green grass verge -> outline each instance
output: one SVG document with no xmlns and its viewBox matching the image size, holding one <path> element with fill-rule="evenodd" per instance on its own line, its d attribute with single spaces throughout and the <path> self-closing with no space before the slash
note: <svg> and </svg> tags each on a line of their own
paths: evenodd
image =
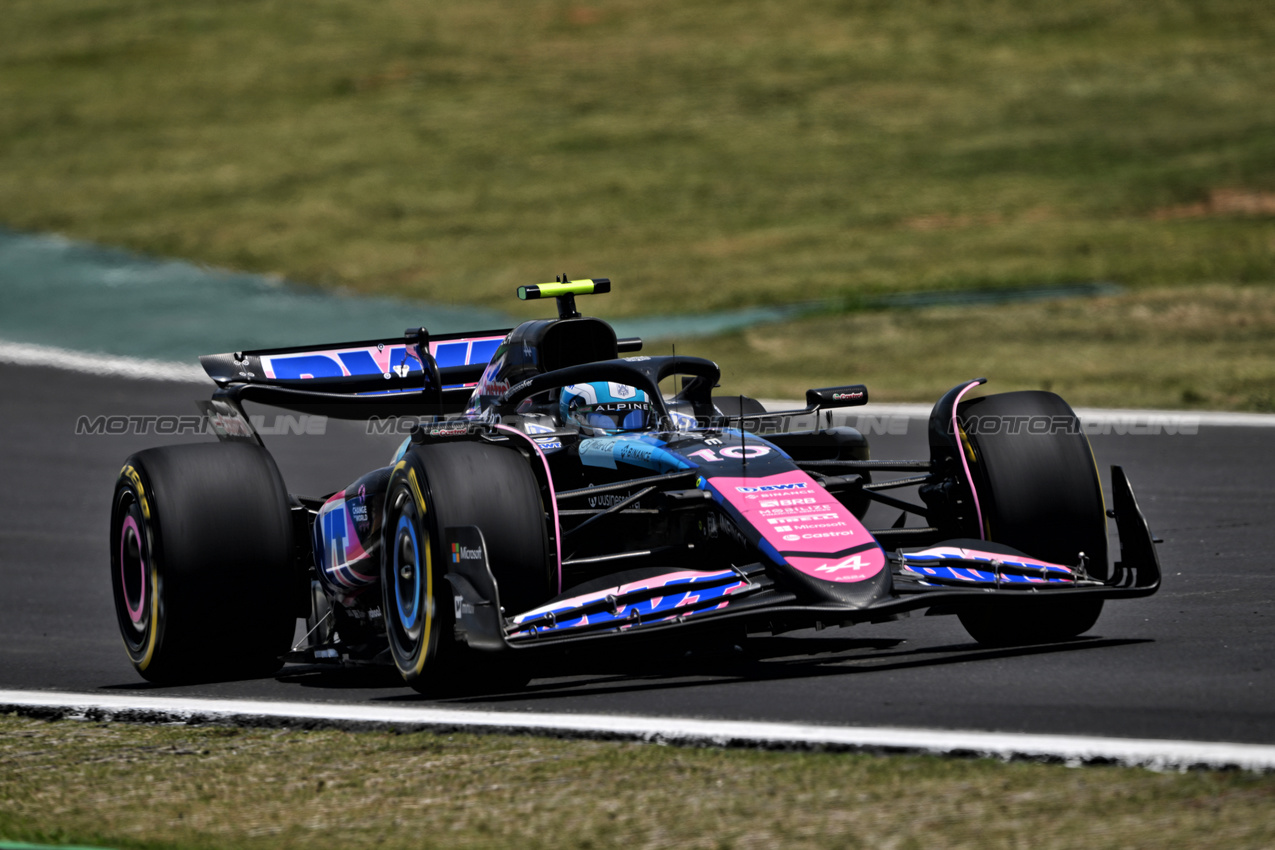
<svg viewBox="0 0 1275 850">
<path fill-rule="evenodd" d="M 717 308 L 888 291 L 1108 280 L 1134 286 L 1275 281 L 1275 17 L 1264 0 L 1077 0 L 1064 4 L 1016 0 L 856 0 L 642 0 L 451 0 L 154 2 L 150 0 L 10 0 L 0 36 L 0 221 L 19 228 L 57 231 L 101 242 L 332 286 L 510 308 L 512 288 L 557 274 L 608 275 L 618 282 L 604 309 L 613 316 Z"/>
<path fill-rule="evenodd" d="M 1139 769 L 1066 767 L 980 760 L 678 748 L 641 744 L 497 736 L 282 731 L 40 721 L 0 716 L 0 839 L 131 847 L 235 848 L 375 848 L 836 847 L 1116 848 L 1269 847 L 1275 840 L 1275 777 L 1237 773 L 1158 774 Z"/>
<path fill-rule="evenodd" d="M 1141 289 L 1112 297 L 1013 304 L 994 307 L 944 307 L 817 316 L 718 337 L 678 343 L 678 351 L 715 358 L 723 368 L 723 393 L 740 392 L 762 398 L 801 398 L 805 388 L 850 383 L 867 383 L 872 400 L 933 402 L 950 387 L 968 378 L 989 377 L 985 392 L 1049 388 L 1076 406 L 1207 409 L 1275 412 L 1275 289 L 1263 286 L 1214 286 Z"/>
</svg>

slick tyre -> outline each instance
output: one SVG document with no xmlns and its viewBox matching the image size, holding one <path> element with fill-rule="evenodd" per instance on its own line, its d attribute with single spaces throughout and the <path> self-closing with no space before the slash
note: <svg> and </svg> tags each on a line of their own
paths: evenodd
<svg viewBox="0 0 1275 850">
<path fill-rule="evenodd" d="M 479 443 L 457 442 L 413 446 L 392 472 L 387 499 L 382 564 L 383 609 L 391 656 L 406 682 L 421 693 L 473 689 L 486 668 L 500 682 L 519 681 L 520 675 L 499 658 L 484 659 L 455 644 L 454 614 L 445 574 L 444 530 L 450 526 L 475 525 L 482 530 L 502 609 L 509 615 L 532 608 L 551 597 L 549 542 L 540 487 L 525 458 L 515 449 Z"/>
<path fill-rule="evenodd" d="M 242 443 L 214 443 L 163 447 L 140 452 L 127 459 L 113 491 L 110 540 L 111 574 L 115 611 L 128 658 L 144 679 L 161 684 L 257 677 L 278 670 L 295 628 L 293 537 L 287 492 L 276 466 L 264 448 Z"/>
<path fill-rule="evenodd" d="M 1100 580 L 1108 576 L 1106 515 L 1100 480 L 1089 442 L 1069 404 L 1051 392 L 1027 391 L 992 395 L 962 403 L 958 412 L 970 473 L 983 518 L 983 537 L 1035 558 L 1071 566 L 1079 564 L 1083 553 L 1089 575 Z M 960 614 L 960 622 L 975 640 L 986 645 L 1007 646 L 1066 640 L 1092 629 L 1103 609 L 1100 598 L 996 599 Z"/>
</svg>

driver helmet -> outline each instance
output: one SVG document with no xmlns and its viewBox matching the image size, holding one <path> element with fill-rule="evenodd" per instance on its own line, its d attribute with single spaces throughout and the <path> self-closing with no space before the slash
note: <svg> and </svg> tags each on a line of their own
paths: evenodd
<svg viewBox="0 0 1275 850">
<path fill-rule="evenodd" d="M 561 393 L 559 405 L 560 414 L 565 423 L 575 424 L 592 431 L 609 434 L 645 430 L 652 426 L 654 414 L 648 396 L 644 391 L 628 385 L 610 382 L 591 382 L 566 386 Z"/>
</svg>

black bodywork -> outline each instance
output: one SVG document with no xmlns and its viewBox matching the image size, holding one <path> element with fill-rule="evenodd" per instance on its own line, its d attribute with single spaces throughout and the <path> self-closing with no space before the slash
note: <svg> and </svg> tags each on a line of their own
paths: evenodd
<svg viewBox="0 0 1275 850">
<path fill-rule="evenodd" d="M 513 587 L 488 556 L 498 519 L 441 527 L 438 551 L 459 553 L 442 573 L 451 640 L 476 651 L 508 653 L 561 644 L 727 626 L 770 634 L 797 628 L 886 621 L 920 608 L 939 615 L 1038 609 L 1049 617 L 1055 607 L 1153 594 L 1161 582 L 1153 540 L 1122 469 L 1113 466 L 1111 515 L 1116 521 L 1120 550 L 1113 563 L 1075 562 L 1041 567 L 1029 549 L 1004 547 L 992 538 L 975 505 L 979 485 L 968 461 L 973 451 L 957 423 L 975 380 L 956 386 L 935 404 L 929 423 L 930 457 L 912 460 L 872 460 L 864 435 L 848 427 L 819 427 L 819 411 L 866 403 L 867 389 L 857 385 L 807 391 L 805 408 L 767 413 L 752 399 L 713 396 L 719 370 L 711 361 L 690 357 L 639 357 L 641 340 L 618 338 L 607 322 L 575 314 L 573 303 L 556 318 L 527 322 L 513 329 L 433 336 L 422 328 L 411 329 L 401 338 L 207 356 L 201 361 L 218 386 L 205 408 L 220 439 L 261 444 L 242 408 L 252 402 L 344 419 L 409 417 L 415 424 L 397 463 L 418 448 L 462 442 L 504 447 L 522 456 L 539 486 L 551 586 L 532 609 L 511 610 L 501 589 Z M 379 564 L 395 544 L 386 521 L 385 493 L 396 466 L 370 472 L 342 493 L 313 498 L 292 495 L 298 606 L 310 623 L 309 636 L 289 657 L 293 660 L 386 661 L 383 619 L 394 600 L 383 579 L 362 592 L 337 595 L 316 578 L 323 567 L 323 533 L 315 521 L 332 500 L 368 499 L 358 532 L 364 553 Z M 874 501 L 901 511 L 895 527 L 866 529 L 888 564 L 868 581 L 838 584 L 810 571 L 788 569 L 763 533 L 742 520 L 738 507 L 712 488 L 713 479 L 775 481 L 796 469 L 858 520 Z M 550 422 L 529 403 L 583 381 L 610 381 L 647 390 L 660 421 L 641 465 L 585 463 L 600 441 L 565 423 Z M 278 364 L 311 356 L 346 362 L 332 352 L 389 352 L 374 372 L 305 376 L 282 374 Z M 493 356 L 481 362 L 449 363 L 435 356 L 450 344 L 475 346 L 496 341 Z M 983 555 L 931 555 L 942 568 L 923 573 L 909 554 L 944 546 Z M 695 572 L 683 604 L 669 606 L 670 586 L 661 576 Z M 706 451 L 723 465 L 677 468 L 678 460 Z M 815 428 L 792 431 L 793 420 L 814 418 Z M 425 499 L 447 500 L 447 492 L 430 492 Z M 917 499 L 898 497 L 916 487 Z"/>
</svg>

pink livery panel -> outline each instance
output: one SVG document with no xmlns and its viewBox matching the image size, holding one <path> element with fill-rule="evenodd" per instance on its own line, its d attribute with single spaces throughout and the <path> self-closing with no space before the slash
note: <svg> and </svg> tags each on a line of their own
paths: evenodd
<svg viewBox="0 0 1275 850">
<path fill-rule="evenodd" d="M 763 550 L 772 558 L 814 578 L 837 583 L 861 582 L 877 576 L 886 566 L 886 556 L 878 543 L 850 511 L 802 470 L 793 470 L 762 477 L 711 477 L 705 485 L 761 536 Z"/>
</svg>

